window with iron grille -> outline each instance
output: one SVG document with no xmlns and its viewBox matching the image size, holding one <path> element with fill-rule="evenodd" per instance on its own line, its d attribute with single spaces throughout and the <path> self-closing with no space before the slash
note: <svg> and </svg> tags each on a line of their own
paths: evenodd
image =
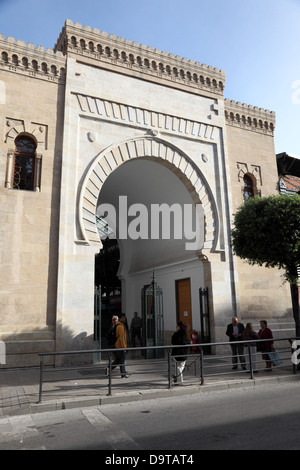
<svg viewBox="0 0 300 470">
<path fill-rule="evenodd" d="M 36 152 L 36 145 L 34 141 L 27 136 L 21 136 L 16 139 L 15 143 L 16 145 L 14 153 L 14 158 L 13 177 L 12 186 L 14 189 L 29 190 L 31 191 L 34 190 L 35 170 Z"/>
</svg>

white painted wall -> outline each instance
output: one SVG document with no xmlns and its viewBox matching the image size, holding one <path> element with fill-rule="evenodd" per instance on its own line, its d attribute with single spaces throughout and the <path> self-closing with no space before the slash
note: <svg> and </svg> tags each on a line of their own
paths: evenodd
<svg viewBox="0 0 300 470">
<path fill-rule="evenodd" d="M 155 274 L 157 285 L 163 290 L 164 308 L 164 322 L 165 330 L 170 331 L 175 331 L 177 318 L 176 317 L 176 297 L 175 280 L 190 278 L 191 286 L 192 316 L 193 328 L 200 331 L 200 315 L 199 292 L 199 287 L 205 287 L 204 283 L 203 264 L 197 259 L 185 262 L 178 263 L 159 268 L 155 270 Z M 141 291 L 144 286 L 149 285 L 152 281 L 153 271 L 149 270 L 127 277 L 125 285 L 126 287 L 126 305 L 124 310 L 130 320 L 135 310 L 141 313 Z"/>
</svg>

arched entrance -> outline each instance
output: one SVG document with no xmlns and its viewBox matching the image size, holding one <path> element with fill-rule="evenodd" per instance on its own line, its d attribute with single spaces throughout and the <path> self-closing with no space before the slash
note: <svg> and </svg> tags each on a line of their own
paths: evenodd
<svg viewBox="0 0 300 470">
<path fill-rule="evenodd" d="M 103 185 L 107 178 L 114 170 L 122 165 L 129 160 L 139 158 L 146 159 L 150 158 L 155 159 L 162 165 L 168 168 L 177 175 L 186 187 L 190 194 L 195 204 L 202 204 L 205 218 L 204 234 L 205 232 L 203 249 L 213 251 L 217 248 L 219 241 L 219 224 L 216 204 L 208 183 L 198 167 L 182 152 L 178 149 L 170 144 L 160 139 L 153 137 L 140 137 L 108 148 L 99 154 L 92 162 L 84 179 L 80 195 L 79 206 L 79 223 L 83 239 L 90 245 L 97 245 L 101 244 L 96 223 L 96 214 L 99 194 Z"/>
<path fill-rule="evenodd" d="M 164 204 L 169 208 L 180 205 L 182 216 L 187 206 L 193 206 L 195 211 L 196 204 L 201 205 L 201 242 L 198 250 L 213 250 L 216 245 L 218 228 L 215 204 L 207 183 L 197 167 L 181 152 L 170 145 L 155 138 L 141 138 L 121 144 L 102 153 L 94 160 L 85 178 L 80 200 L 81 224 L 82 233 L 89 244 L 96 245 L 100 248 L 105 249 L 106 242 L 102 243 L 96 221 L 96 216 L 103 217 L 100 209 L 104 204 L 113 206 L 116 210 L 117 219 L 125 210 L 127 227 L 133 223 L 140 236 L 136 238 L 128 237 L 129 229 L 126 237 L 118 237 L 118 244 L 120 251 L 120 264 L 116 276 L 121 281 L 122 301 L 122 311 L 126 312 L 129 322 L 135 310 L 141 313 L 141 290 L 151 282 L 154 269 L 159 286 L 164 290 L 165 312 L 165 330 L 170 333 L 175 330 L 176 321 L 183 318 L 191 327 L 200 328 L 198 287 L 204 287 L 204 276 L 202 263 L 197 256 L 197 249 L 186 250 L 186 239 L 177 238 L 173 230 L 169 237 L 151 237 L 151 224 L 147 225 L 148 237 L 142 225 L 142 219 L 137 217 L 137 203 L 144 208 L 151 219 L 151 207 Z M 179 281 L 188 278 L 190 287 L 189 309 L 185 307 L 180 314 L 177 302 Z M 171 223 L 175 222 L 176 212 L 172 212 L 170 219 Z M 109 323 L 110 318 L 102 320 L 104 324 Z M 121 204 L 126 199 L 126 206 Z M 162 226 L 159 233 L 162 235 Z"/>
</svg>

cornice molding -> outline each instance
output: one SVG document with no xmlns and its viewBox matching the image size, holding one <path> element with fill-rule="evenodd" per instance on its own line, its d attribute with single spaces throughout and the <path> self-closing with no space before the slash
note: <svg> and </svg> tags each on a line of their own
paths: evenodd
<svg viewBox="0 0 300 470">
<path fill-rule="evenodd" d="M 16 40 L 12 37 L 5 38 L 4 35 L 0 34 L 0 69 L 15 73 L 29 76 L 33 78 L 42 79 L 54 83 L 65 83 L 66 73 L 65 75 L 66 59 L 62 53 L 63 52 L 55 52 L 51 49 L 44 50 L 44 47 L 40 46 L 35 47 L 33 43 L 26 44 L 23 40 Z"/>
<path fill-rule="evenodd" d="M 224 101 L 226 124 L 236 127 L 273 136 L 275 128 L 276 118 L 275 112 L 265 109 L 232 100 L 226 99 Z"/>
<path fill-rule="evenodd" d="M 196 62 L 150 47 L 110 34 L 86 26 L 67 20 L 55 46 L 54 51 L 60 51 L 64 54 L 74 54 L 79 58 L 87 58 L 97 62 L 102 67 L 111 69 L 113 65 L 120 74 L 122 68 L 125 73 L 139 74 L 139 78 L 147 79 L 147 77 L 162 79 L 171 86 L 178 86 L 183 85 L 193 92 L 204 94 L 223 96 L 223 92 L 225 84 L 225 71 Z"/>
</svg>

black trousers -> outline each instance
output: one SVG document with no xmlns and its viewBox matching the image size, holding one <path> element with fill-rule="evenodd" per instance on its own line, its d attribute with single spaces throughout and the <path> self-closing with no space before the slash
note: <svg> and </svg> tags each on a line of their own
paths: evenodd
<svg viewBox="0 0 300 470">
<path fill-rule="evenodd" d="M 119 364 L 120 368 L 121 376 L 125 376 L 126 375 L 126 371 L 125 367 L 126 363 L 126 358 L 125 354 L 127 354 L 123 351 L 118 351 L 114 352 L 114 360 L 112 363 L 112 370 L 115 369 Z"/>
<path fill-rule="evenodd" d="M 230 344 L 232 352 L 232 364 L 237 366 L 238 364 L 238 359 L 239 359 L 242 366 L 242 367 L 246 366 L 244 352 L 244 348 L 243 344 L 236 344 L 233 342 L 230 343 Z"/>
</svg>

